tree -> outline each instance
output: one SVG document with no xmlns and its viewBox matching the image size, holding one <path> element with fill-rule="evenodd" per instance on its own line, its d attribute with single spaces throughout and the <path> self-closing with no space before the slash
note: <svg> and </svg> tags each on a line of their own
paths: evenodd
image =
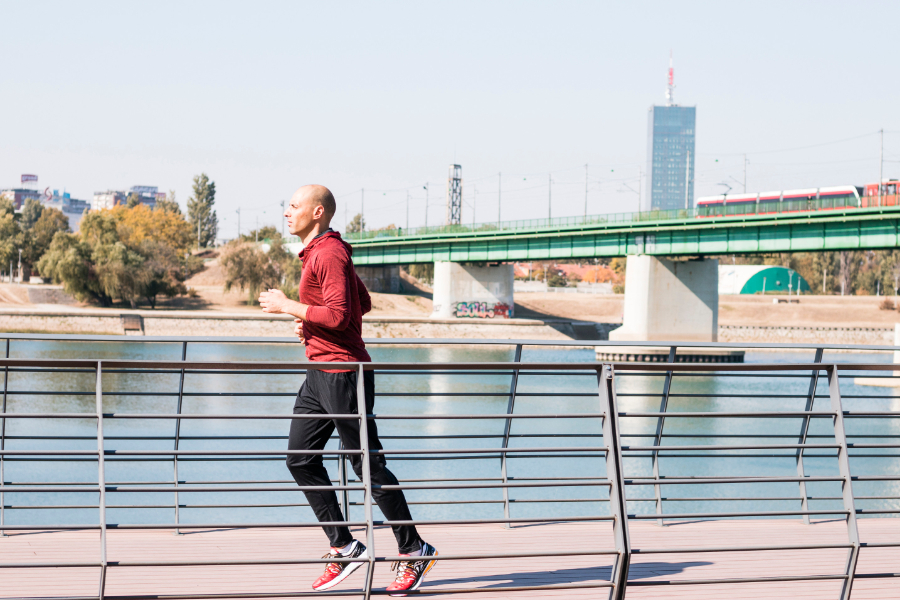
<svg viewBox="0 0 900 600">
<path fill-rule="evenodd" d="M 254 230 L 247 234 L 241 234 L 241 240 L 255 242 L 259 241 L 281 239 L 281 235 L 278 229 L 274 226 L 264 226 L 258 230 Z"/>
<path fill-rule="evenodd" d="M 193 194 L 187 201 L 188 217 L 193 231 L 198 238 L 198 247 L 207 247 L 213 243 L 217 235 L 217 216 L 214 209 L 216 188 L 214 182 L 210 180 L 204 172 L 193 178 Z"/>
<path fill-rule="evenodd" d="M 56 232 L 48 249 L 37 265 L 42 274 L 64 284 L 67 291 L 80 300 L 91 300 L 108 307 L 116 300 L 128 302 L 133 308 L 142 297 L 154 308 L 159 294 L 171 296 L 186 292 L 183 281 L 199 267 L 199 260 L 191 260 L 189 251 L 193 240 L 190 227 L 181 214 L 163 209 L 151 209 L 142 203 L 130 208 L 118 206 L 111 210 L 91 212 L 83 217 L 78 235 Z M 34 228 L 37 232 L 44 220 L 52 217 L 53 210 L 46 210 Z"/>
<path fill-rule="evenodd" d="M 125 206 L 130 209 L 142 204 L 141 198 L 139 194 L 133 192 L 128 195 Z"/>
<path fill-rule="evenodd" d="M 108 212 L 116 223 L 117 238 L 133 249 L 138 250 L 145 240 L 151 240 L 163 243 L 171 247 L 179 256 L 190 250 L 194 239 L 194 235 L 189 224 L 180 213 L 173 212 L 158 208 L 152 209 L 142 204 L 130 209 L 119 206 Z"/>
<path fill-rule="evenodd" d="M 852 294 L 852 285 L 859 267 L 859 262 L 856 256 L 857 253 L 852 251 L 841 251 L 839 255 L 840 271 L 840 288 L 841 293 Z"/>
<path fill-rule="evenodd" d="M 27 198 L 23 207 L 21 217 L 21 226 L 26 231 L 30 230 L 38 220 L 43 212 L 45 207 L 40 202 L 33 198 Z"/>
<path fill-rule="evenodd" d="M 48 251 L 56 232 L 69 232 L 69 220 L 60 210 L 53 208 L 44 208 L 40 216 L 27 234 L 27 242 L 23 256 L 23 261 L 31 267 L 35 267 L 42 256 Z"/>
<path fill-rule="evenodd" d="M 145 274 L 145 280 L 140 293 L 147 301 L 151 309 L 155 309 L 157 298 L 161 293 L 171 298 L 187 291 L 183 281 L 186 273 L 178 256 L 173 248 L 163 243 L 147 239 L 140 246 L 140 253 L 145 259 L 143 266 Z"/>
<path fill-rule="evenodd" d="M 358 212 L 346 226 L 346 233 L 358 233 L 364 231 L 366 226 L 364 218 L 362 214 Z"/>
<path fill-rule="evenodd" d="M 40 260 L 37 266 L 41 274 L 63 284 L 66 291 L 80 301 L 92 300 L 104 306 L 111 306 L 112 298 L 105 294 L 99 283 L 94 267 L 90 245 L 80 240 L 78 235 L 60 232 L 54 236 L 49 249 Z"/>
<path fill-rule="evenodd" d="M 18 262 L 18 249 L 22 248 L 24 240 L 20 226 L 16 218 L 14 206 L 10 200 L 4 198 L 0 198 L 0 270 L 6 270 L 10 264 Z"/>
<path fill-rule="evenodd" d="M 292 298 L 297 299 L 297 291 L 296 287 L 299 282 L 302 267 L 296 257 L 285 249 L 280 239 L 277 239 L 266 252 L 256 244 L 248 242 L 232 242 L 227 245 L 220 258 L 220 263 L 225 267 L 226 273 L 225 291 L 227 292 L 236 287 L 248 293 L 248 303 L 255 303 L 260 292 L 265 289 L 279 288 Z"/>
<path fill-rule="evenodd" d="M 176 200 L 174 190 L 170 190 L 166 198 L 158 199 L 156 203 L 156 209 L 181 215 L 181 210 L 179 205 Z"/>
</svg>

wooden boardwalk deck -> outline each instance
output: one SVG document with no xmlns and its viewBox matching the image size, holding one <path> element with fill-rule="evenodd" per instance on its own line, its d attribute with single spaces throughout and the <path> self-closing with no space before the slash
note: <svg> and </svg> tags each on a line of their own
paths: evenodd
<svg viewBox="0 0 900 600">
<path fill-rule="evenodd" d="M 541 598 L 607 598 L 607 591 L 600 589 L 506 592 L 500 588 L 510 586 L 600 582 L 609 579 L 613 556 L 583 556 L 579 551 L 614 547 L 609 522 L 520 525 L 508 530 L 499 525 L 421 526 L 422 536 L 445 554 L 459 554 L 539 551 L 571 551 L 573 556 L 440 561 L 421 588 L 423 592 L 479 587 L 485 591 L 461 596 L 478 600 Z M 647 581 L 834 574 L 842 573 L 846 549 L 633 555 L 627 599 L 677 598 L 746 600 L 759 598 L 792 600 L 838 598 L 839 580 L 734 584 L 640 586 Z M 189 529 L 184 536 L 174 536 L 170 530 L 109 530 L 108 561 L 282 559 L 317 558 L 328 549 L 324 536 L 318 528 L 290 529 Z M 108 596 L 149 595 L 251 594 L 258 598 L 310 591 L 310 584 L 321 571 L 322 565 L 265 565 L 257 566 L 153 567 L 109 567 L 107 590 Z M 630 522 L 632 545 L 634 549 L 714 546 L 761 545 L 847 542 L 844 521 L 827 521 L 806 525 L 794 520 L 689 521 L 660 528 L 649 522 Z M 85 531 L 17 531 L 0 540 L 0 562 L 90 561 L 99 557 L 99 532 Z M 97 596 L 99 568 L 33 568 L 0 569 L 0 594 L 1 598 Z M 900 548 L 862 548 L 857 573 L 900 573 Z M 900 577 L 877 579 L 857 579 L 853 589 L 854 600 L 900 598 Z M 861 519 L 860 528 L 863 542 L 900 542 L 900 519 Z M 380 527 L 376 532 L 376 547 L 380 556 L 397 548 L 390 531 Z M 388 563 L 377 564 L 374 583 L 382 590 L 392 578 Z M 364 570 L 360 569 L 335 590 L 350 591 L 361 589 Z"/>
</svg>

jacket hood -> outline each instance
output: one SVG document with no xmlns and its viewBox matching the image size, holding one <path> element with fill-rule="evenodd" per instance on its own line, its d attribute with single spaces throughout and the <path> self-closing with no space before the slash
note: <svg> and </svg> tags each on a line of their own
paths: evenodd
<svg viewBox="0 0 900 600">
<path fill-rule="evenodd" d="M 315 238 L 299 252 L 298 256 L 301 261 L 305 259 L 306 255 L 317 245 L 328 239 L 333 238 L 337 240 L 344 245 L 344 246 L 352 257 L 352 246 L 343 240 L 339 232 L 335 231 L 329 231 Z"/>
</svg>

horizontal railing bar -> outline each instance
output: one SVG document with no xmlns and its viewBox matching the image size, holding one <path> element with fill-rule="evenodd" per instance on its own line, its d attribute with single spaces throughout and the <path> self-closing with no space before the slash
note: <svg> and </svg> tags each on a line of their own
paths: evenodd
<svg viewBox="0 0 900 600">
<path fill-rule="evenodd" d="M 666 348 L 673 346 L 680 348 L 705 348 L 784 349 L 815 350 L 820 348 L 828 350 L 900 351 L 900 347 L 888 345 L 877 346 L 865 345 L 820 343 L 762 343 L 740 342 L 696 342 L 659 340 L 650 343 L 643 341 L 568 340 L 437 338 L 364 338 L 365 344 L 375 346 L 461 345 L 482 346 L 503 346 L 513 348 L 517 343 L 526 347 L 559 346 L 586 347 L 600 348 L 605 347 Z M 166 343 L 172 344 L 186 342 L 196 345 L 213 344 L 260 344 L 264 345 L 279 344 L 292 345 L 297 343 L 296 337 L 212 336 L 142 336 L 139 342 Z M 27 341 L 103 342 L 135 343 L 135 337 L 119 335 L 4 333 L 0 339 Z"/>
<path fill-rule="evenodd" d="M 656 418 L 660 417 L 671 418 L 675 417 L 690 418 L 718 418 L 722 417 L 735 418 L 785 418 L 808 417 L 834 417 L 836 413 L 827 411 L 804 411 L 756 412 L 682 412 L 675 411 L 671 412 L 618 412 L 619 417 L 651 417 Z"/>
<path fill-rule="evenodd" d="M 805 511 L 799 510 L 789 511 L 763 511 L 741 512 L 703 513 L 673 513 L 651 514 L 629 514 L 628 519 L 646 519 L 650 520 L 663 519 L 701 518 L 705 519 L 726 518 L 770 516 L 821 515 L 835 515 L 839 514 L 848 515 L 850 514 L 848 510 L 811 510 Z"/>
<path fill-rule="evenodd" d="M 657 554 L 723 552 L 779 551 L 793 550 L 833 549 L 850 548 L 854 547 L 852 543 L 833 543 L 829 544 L 774 545 L 762 546 L 735 546 L 713 547 L 689 547 L 667 548 L 631 548 L 632 554 Z"/>
<path fill-rule="evenodd" d="M 161 414 L 110 413 L 102 415 L 104 419 L 208 419 L 212 420 L 219 419 L 309 419 L 313 420 L 332 419 L 359 419 L 359 415 L 319 414 L 230 414 L 220 415 L 159 413 Z M 506 414 L 489 414 L 433 414 L 413 415 L 371 414 L 367 415 L 369 420 L 380 419 L 426 420 L 441 419 L 507 419 L 511 418 L 528 419 L 560 418 L 564 419 L 573 418 L 602 418 L 604 413 L 588 413 Z M 97 418 L 96 413 L 16 413 L 4 413 L 4 418 Z"/>
<path fill-rule="evenodd" d="M 291 559 L 225 560 L 203 561 L 108 561 L 108 566 L 127 567 L 193 566 L 230 566 L 253 565 L 280 565 L 303 564 L 344 563 L 360 562 L 358 558 L 329 558 Z M 526 552 L 475 554 L 438 555 L 431 557 L 430 560 L 473 560 L 570 556 L 571 551 L 546 551 L 544 552 Z M 77 563 L 0 563 L 0 568 L 11 568 L 91 567 L 100 566 L 100 561 Z M 619 555 L 618 551 L 614 549 L 598 550 L 579 551 L 580 555 L 590 556 Z M 386 557 L 374 557 L 374 562 L 395 562 L 409 557 L 390 556 Z"/>
<path fill-rule="evenodd" d="M 725 445 L 661 446 L 621 446 L 623 451 L 661 451 L 694 450 L 724 450 L 747 449 L 797 449 L 801 448 L 822 449 L 834 449 L 842 447 L 838 444 L 775 444 L 773 445 Z M 784 456 L 796 456 L 792 454 Z"/>
<path fill-rule="evenodd" d="M 626 485 L 666 485 L 732 483 L 755 483 L 804 482 L 844 481 L 844 478 L 840 476 L 829 477 L 817 476 L 808 476 L 806 477 L 745 477 L 698 479 L 700 478 L 686 478 L 672 479 L 660 478 L 656 479 L 650 478 L 645 479 L 641 478 L 628 478 L 624 480 Z M 899 475 L 896 479 L 900 479 Z"/>
<path fill-rule="evenodd" d="M 395 520 L 373 521 L 373 525 L 388 526 L 416 526 L 439 525 L 489 524 L 504 523 L 558 523 L 604 521 L 614 521 L 615 517 L 611 515 L 600 515 L 596 516 L 572 516 L 541 518 L 506 518 L 484 519 L 447 519 L 425 520 Z"/>
<path fill-rule="evenodd" d="M 830 580 L 840 580 L 849 578 L 844 574 L 829 575 L 789 576 L 742 578 L 706 579 L 672 580 L 642 580 L 628 581 L 628 586 L 684 585 L 732 584 L 741 583 L 757 583 L 780 582 L 805 581 Z"/>
</svg>

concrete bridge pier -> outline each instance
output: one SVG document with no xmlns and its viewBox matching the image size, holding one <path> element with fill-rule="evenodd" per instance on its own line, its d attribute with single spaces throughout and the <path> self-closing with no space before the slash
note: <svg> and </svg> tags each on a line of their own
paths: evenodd
<svg viewBox="0 0 900 600">
<path fill-rule="evenodd" d="M 623 326 L 610 332 L 609 337 L 610 341 L 676 341 L 717 342 L 718 316 L 718 260 L 712 259 L 677 261 L 662 259 L 647 255 L 629 255 L 627 259 Z"/>
<path fill-rule="evenodd" d="M 513 285 L 514 275 L 512 264 L 504 264 L 484 266 L 437 260 L 434 264 L 433 306 L 432 318 L 451 318 L 458 317 L 481 318 L 512 318 L 514 314 Z"/>
</svg>

